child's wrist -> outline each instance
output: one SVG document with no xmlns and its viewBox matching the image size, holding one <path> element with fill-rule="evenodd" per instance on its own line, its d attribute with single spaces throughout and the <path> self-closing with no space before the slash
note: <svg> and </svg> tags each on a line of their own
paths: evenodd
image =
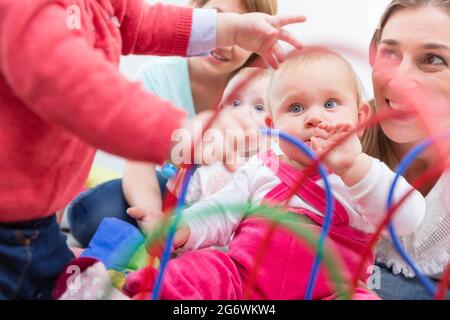
<svg viewBox="0 0 450 320">
<path fill-rule="evenodd" d="M 236 41 L 237 31 L 238 30 L 237 26 L 239 22 L 240 15 L 235 13 L 219 13 L 217 16 L 217 28 L 216 43 L 216 47 L 227 47 L 235 45 Z"/>
<path fill-rule="evenodd" d="M 349 187 L 351 187 L 357 184 L 366 176 L 370 169 L 371 163 L 371 159 L 366 153 L 362 153 L 357 156 L 352 164 L 339 174 L 338 174 L 341 178 L 344 183 Z"/>
</svg>

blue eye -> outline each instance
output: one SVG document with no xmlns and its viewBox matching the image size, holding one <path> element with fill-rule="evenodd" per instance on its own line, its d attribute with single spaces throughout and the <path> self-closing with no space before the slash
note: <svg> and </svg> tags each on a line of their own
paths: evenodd
<svg viewBox="0 0 450 320">
<path fill-rule="evenodd" d="M 426 57 L 425 61 L 427 64 L 434 65 L 448 65 L 446 61 L 442 58 L 438 56 L 430 54 Z"/>
<path fill-rule="evenodd" d="M 324 105 L 325 108 L 328 109 L 333 109 L 337 107 L 338 105 L 338 103 L 334 100 L 328 100 Z"/>
<path fill-rule="evenodd" d="M 233 108 L 237 108 L 240 107 L 241 103 L 240 101 L 236 100 L 232 102 L 232 106 Z"/>
<path fill-rule="evenodd" d="M 304 111 L 304 107 L 298 104 L 294 104 L 290 106 L 290 111 L 293 113 L 300 113 Z"/>
<path fill-rule="evenodd" d="M 264 106 L 262 105 L 256 105 L 255 108 L 256 111 L 259 112 L 264 112 L 265 110 Z"/>
</svg>

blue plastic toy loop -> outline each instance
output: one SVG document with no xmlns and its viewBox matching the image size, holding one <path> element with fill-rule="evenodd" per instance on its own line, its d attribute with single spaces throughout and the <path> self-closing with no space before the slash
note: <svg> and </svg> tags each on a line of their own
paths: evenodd
<svg viewBox="0 0 450 320">
<path fill-rule="evenodd" d="M 174 217 L 170 225 L 166 242 L 163 254 L 161 259 L 160 266 L 157 276 L 152 295 L 152 300 L 158 300 L 160 296 L 162 285 L 167 264 L 169 262 L 172 251 L 172 247 L 176 230 L 181 218 L 183 210 L 185 206 L 185 200 L 187 193 L 190 181 L 197 167 L 196 166 L 192 166 L 187 169 L 185 177 L 184 176 L 182 187 L 178 201 L 177 206 Z"/>
<path fill-rule="evenodd" d="M 409 152 L 399 164 L 396 171 L 396 176 L 389 190 L 387 206 L 388 213 L 392 209 L 394 198 L 394 192 L 398 181 L 408 168 L 411 163 L 422 153 L 431 146 L 442 140 L 450 138 L 450 133 L 444 134 L 446 135 L 428 139 L 418 145 Z M 390 222 L 388 228 L 391 239 L 395 249 L 397 250 L 400 255 L 411 268 L 429 294 L 434 297 L 437 293 L 437 289 L 432 281 L 423 274 L 415 264 L 411 258 L 404 249 L 401 244 L 392 222 Z"/>
<path fill-rule="evenodd" d="M 318 248 L 309 280 L 305 296 L 305 300 L 311 300 L 317 279 L 318 273 L 322 258 L 323 247 L 328 236 L 332 221 L 334 212 L 334 200 L 330 184 L 328 179 L 328 175 L 327 171 L 323 165 L 319 163 L 318 170 L 324 182 L 324 186 L 326 194 L 326 202 L 327 200 L 326 210 L 324 218 L 324 225 L 319 239 Z M 318 160 L 314 153 L 309 149 L 305 143 L 292 136 L 277 130 L 263 129 L 262 132 L 267 135 L 272 136 L 277 136 L 293 145 L 303 152 L 314 161 Z"/>
<path fill-rule="evenodd" d="M 322 259 L 322 249 L 330 229 L 334 211 L 334 200 L 330 184 L 328 178 L 328 173 L 322 164 L 319 163 L 318 170 L 324 182 L 324 186 L 326 194 L 326 202 L 327 202 L 323 229 L 320 235 L 317 254 L 315 258 L 305 297 L 305 299 L 310 300 L 314 291 L 318 272 Z M 162 287 L 162 283 L 167 264 L 170 259 L 171 250 L 177 226 L 181 216 L 184 206 L 185 199 L 191 178 L 195 169 L 189 168 L 184 178 L 182 188 L 178 202 L 174 219 L 170 226 L 169 232 L 157 277 L 152 295 L 152 300 L 158 300 L 160 296 L 160 292 Z M 261 129 L 262 133 L 269 136 L 277 136 L 295 146 L 313 160 L 317 161 L 315 154 L 301 141 L 296 138 L 278 130 L 266 129 Z"/>
</svg>

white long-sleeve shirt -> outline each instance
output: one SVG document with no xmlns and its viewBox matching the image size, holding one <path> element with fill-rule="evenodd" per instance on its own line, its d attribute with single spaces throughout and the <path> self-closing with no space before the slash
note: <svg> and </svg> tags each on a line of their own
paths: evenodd
<svg viewBox="0 0 450 320">
<path fill-rule="evenodd" d="M 192 177 L 187 193 L 185 201 L 189 206 L 205 198 L 214 194 L 222 189 L 231 181 L 233 174 L 228 171 L 223 164 L 214 164 L 209 166 L 203 166 L 197 169 Z M 175 190 L 175 177 L 166 182 L 168 190 L 174 194 L 178 195 L 179 190 Z"/>
<path fill-rule="evenodd" d="M 422 272 L 427 276 L 439 279 L 450 261 L 450 199 L 449 195 L 450 183 L 450 173 L 446 172 L 440 178 L 433 188 L 425 198 L 426 204 L 426 214 L 420 226 L 412 233 L 400 238 L 402 244 L 410 256 Z M 401 273 L 406 277 L 411 278 L 415 276 L 415 273 L 399 255 L 391 243 L 389 235 L 381 241 L 377 248 L 377 261 L 383 263 L 390 268 L 395 275 Z"/>
<path fill-rule="evenodd" d="M 189 251 L 214 245 L 221 246 L 227 245 L 246 212 L 233 212 L 228 209 L 229 205 L 236 204 L 247 204 L 248 209 L 260 205 L 267 194 L 282 182 L 256 155 L 235 173 L 231 182 L 219 192 L 201 201 L 184 211 L 183 220 L 190 228 L 191 234 L 187 242 L 180 251 Z M 328 177 L 335 199 L 343 205 L 349 217 L 349 226 L 366 233 L 373 233 L 386 215 L 386 199 L 395 175 L 385 164 L 376 159 L 372 159 L 372 163 L 369 173 L 356 185 L 348 188 L 338 176 L 331 173 Z M 421 223 L 425 214 L 426 206 L 424 198 L 418 191 L 414 191 L 400 207 L 392 221 L 399 235 L 403 236 L 412 233 Z M 294 196 L 289 203 L 289 207 L 306 209 L 320 216 L 324 215 L 298 196 Z M 394 202 L 398 200 L 412 188 L 404 178 L 400 178 L 395 191 Z M 323 180 L 316 181 L 320 187 L 324 188 Z"/>
</svg>

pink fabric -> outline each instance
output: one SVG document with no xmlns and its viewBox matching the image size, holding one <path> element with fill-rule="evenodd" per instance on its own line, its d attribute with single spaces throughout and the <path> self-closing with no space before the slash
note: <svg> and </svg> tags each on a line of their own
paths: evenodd
<svg viewBox="0 0 450 320">
<path fill-rule="evenodd" d="M 228 300 L 244 298 L 244 287 L 255 264 L 255 259 L 266 236 L 271 228 L 271 224 L 265 219 L 257 217 L 243 219 L 230 245 L 228 254 L 210 249 L 190 252 L 170 261 L 163 285 L 161 299 L 219 299 Z M 291 232 L 282 227 L 277 227 L 272 234 L 266 251 L 258 270 L 252 291 L 251 299 L 288 300 L 304 299 L 304 297 L 316 252 Z M 347 281 L 351 279 L 360 260 L 360 255 L 367 244 L 368 236 L 349 227 L 347 214 L 341 204 L 336 203 L 336 211 L 327 246 L 340 257 L 346 270 L 342 270 Z M 301 173 L 288 164 L 280 163 L 280 169 L 276 172 L 282 183 L 265 197 L 265 201 L 278 204 L 287 198 Z M 336 291 L 323 265 L 319 273 L 313 299 L 331 299 Z M 298 196 L 309 198 L 314 206 L 323 207 L 325 202 L 323 190 L 309 177 L 304 188 L 296 192 Z M 310 222 L 300 222 L 307 228 L 318 235 L 322 229 L 323 218 L 303 209 L 289 208 L 289 211 L 306 217 Z M 358 288 L 358 297 L 363 298 L 376 296 L 363 288 Z M 272 167 L 269 162 L 274 156 L 270 153 L 262 159 L 268 167 Z M 151 281 L 144 287 L 139 290 L 150 291 L 153 285 Z M 157 270 L 151 269 L 143 272 L 155 273 Z M 362 281 L 366 282 L 367 277 L 363 277 Z M 136 291 L 131 294 L 140 294 Z"/>
<path fill-rule="evenodd" d="M 143 90 L 139 84 L 129 82 L 119 73 L 118 66 L 121 54 L 129 54 L 186 55 L 192 23 L 192 9 L 185 7 L 164 6 L 160 4 L 150 5 L 140 0 L 0 0 L 0 166 L 2 174 L 0 180 L 0 222 L 15 222 L 41 218 L 51 214 L 64 207 L 83 188 L 97 148 L 134 160 L 161 163 L 168 157 L 172 132 L 181 126 L 185 113 Z M 71 5 L 78 9 L 81 23 L 79 29 L 70 29 L 70 16 L 67 10 Z"/>
</svg>

